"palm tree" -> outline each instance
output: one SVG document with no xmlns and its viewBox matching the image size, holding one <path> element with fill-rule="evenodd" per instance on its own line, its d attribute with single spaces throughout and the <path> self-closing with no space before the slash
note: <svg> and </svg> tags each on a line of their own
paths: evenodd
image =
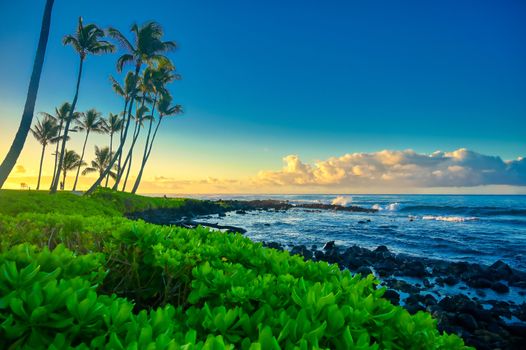
<svg viewBox="0 0 526 350">
<path fill-rule="evenodd" d="M 77 171 L 73 188 L 75 192 L 77 184 L 80 171 L 81 164 L 83 162 L 85 151 L 86 146 L 90 132 L 100 133 L 104 132 L 104 123 L 101 117 L 101 113 L 93 109 L 91 109 L 81 114 L 81 118 L 77 122 L 79 131 L 85 131 L 86 133 L 80 158 L 80 162 Z"/>
<path fill-rule="evenodd" d="M 124 163 L 120 173 L 117 174 L 117 178 L 115 180 L 114 189 L 117 189 L 120 180 L 126 169 L 126 175 L 123 184 L 122 191 L 125 191 L 126 186 L 132 165 L 134 147 L 138 138 L 145 121 L 149 120 L 154 117 L 150 115 L 146 115 L 147 112 L 149 112 L 149 108 L 143 105 L 137 109 L 135 119 L 135 126 L 131 145 Z M 145 100 L 145 98 L 142 99 Z"/>
<path fill-rule="evenodd" d="M 130 117 L 128 114 L 128 118 L 126 121 L 127 108 L 134 91 L 137 87 L 137 79 L 134 73 L 130 71 L 125 77 L 124 81 L 124 85 L 122 85 L 114 78 L 110 75 L 110 80 L 112 84 L 112 87 L 116 94 L 124 98 L 124 107 L 122 113 L 122 125 L 120 129 L 120 143 L 124 143 L 124 135 L 127 134 L 128 129 L 130 122 Z M 121 167 L 122 152 L 120 152 L 118 158 L 118 172 Z"/>
<path fill-rule="evenodd" d="M 53 177 L 51 183 L 53 183 L 56 172 L 58 160 L 59 148 L 60 143 L 62 136 L 63 127 L 64 123 L 68 116 L 71 106 L 68 102 L 64 102 L 63 104 L 58 107 L 55 107 L 55 114 L 53 115 L 49 113 L 45 112 L 40 112 L 41 115 L 48 118 L 53 118 L 58 125 L 58 135 L 50 142 L 56 144 L 54 162 L 53 173 Z M 78 114 L 76 111 L 74 114 L 74 119 L 78 118 Z"/>
<path fill-rule="evenodd" d="M 176 45 L 174 41 L 162 41 L 163 33 L 162 27 L 157 22 L 148 22 L 141 26 L 135 24 L 131 27 L 131 31 L 134 35 L 133 45 L 118 29 L 110 28 L 108 31 L 109 35 L 117 40 L 124 48 L 127 52 L 118 59 L 117 64 L 117 70 L 121 72 L 124 65 L 130 63 L 135 63 L 135 77 L 138 77 L 143 63 L 149 63 L 166 61 L 169 59 L 162 54 L 175 49 Z M 108 166 L 107 173 L 111 170 L 115 161 L 120 157 L 126 138 L 133 104 L 137 93 L 136 89 L 134 89 L 130 98 L 128 110 L 128 118 L 122 141 Z M 104 174 L 87 190 L 86 194 L 92 193 L 100 184 L 106 174 Z"/>
<path fill-rule="evenodd" d="M 9 150 L 0 167 L 0 189 L 2 187 L 16 163 L 25 143 L 28 134 L 32 124 L 35 104 L 38 92 L 39 85 L 49 34 L 53 5 L 55 0 L 47 0 L 44 11 L 37 50 L 34 62 L 23 113 L 19 127 L 14 139 Z"/>
<path fill-rule="evenodd" d="M 182 114 L 183 110 L 181 105 L 172 105 L 172 97 L 168 94 L 162 94 L 157 105 L 159 113 L 159 118 L 150 142 L 146 153 L 144 154 L 142 163 L 139 172 L 132 190 L 132 193 L 136 193 L 137 190 L 140 184 L 145 166 L 149 158 L 157 132 L 161 123 L 164 118 L 168 116 Z"/>
<path fill-rule="evenodd" d="M 151 102 L 147 89 L 148 83 L 145 79 L 146 69 L 141 77 L 140 75 L 136 82 L 136 86 L 135 88 L 136 92 L 142 92 L 141 96 L 136 94 L 134 99 L 137 103 L 136 111 L 133 117 L 135 120 L 135 126 L 132 135 L 132 142 L 124 161 L 117 172 L 117 177 L 113 186 L 113 190 L 117 190 L 122 177 L 127 169 L 127 174 L 129 174 L 134 147 L 144 120 L 145 113 L 150 110 L 144 105 Z M 128 117 L 127 124 L 132 118 L 131 113 Z M 140 100 L 140 106 L 138 105 Z"/>
<path fill-rule="evenodd" d="M 44 117 L 44 120 L 38 120 L 36 125 L 30 129 L 32 134 L 35 138 L 42 146 L 42 150 L 40 159 L 38 180 L 36 189 L 39 190 L 40 186 L 42 168 L 46 146 L 57 136 L 58 130 L 58 126 L 54 118 Z"/>
<path fill-rule="evenodd" d="M 76 168 L 86 165 L 86 163 L 82 161 L 81 161 L 80 157 L 75 151 L 71 150 L 70 151 L 66 150 L 65 156 L 63 157 L 63 161 L 61 165 L 62 169 L 61 168 L 63 177 L 60 188 L 64 191 L 65 187 L 67 172 Z"/>
<path fill-rule="evenodd" d="M 91 166 L 85 168 L 82 172 L 82 176 L 94 172 L 98 172 L 100 176 L 104 171 L 107 167 L 111 159 L 112 154 L 109 147 L 100 148 L 97 146 L 95 146 L 95 159 L 91 161 Z M 116 174 L 113 170 L 107 173 L 110 177 L 115 178 Z"/>
<path fill-rule="evenodd" d="M 66 155 L 65 150 L 70 124 L 73 118 L 78 96 L 84 61 L 88 54 L 96 55 L 115 51 L 115 46 L 107 41 L 101 39 L 104 35 L 104 31 L 99 28 L 94 24 L 89 24 L 84 26 L 82 17 L 79 17 L 76 33 L 72 35 L 66 35 L 63 39 L 63 45 L 71 45 L 79 55 L 80 61 L 75 93 L 64 129 L 64 139 L 62 143 L 60 155 L 54 182 L 51 189 L 52 193 L 56 192 L 57 187 L 60 176 L 60 172 L 62 168 L 63 156 L 61 155 Z"/>
<path fill-rule="evenodd" d="M 110 156 L 112 154 L 113 146 L 113 135 L 117 132 L 122 130 L 123 120 L 117 114 L 109 113 L 108 118 L 104 120 L 103 119 L 104 127 L 104 131 L 108 133 L 109 133 L 110 137 L 109 152 Z M 106 177 L 106 181 L 105 186 L 106 188 L 108 185 L 108 181 L 110 176 L 109 173 Z"/>
<path fill-rule="evenodd" d="M 152 116 L 149 120 L 149 124 L 147 136 L 145 143 L 141 165 L 139 173 L 142 175 L 149 148 L 151 148 L 150 144 L 150 140 L 154 118 L 155 106 L 159 95 L 170 95 L 166 89 L 166 85 L 176 79 L 180 79 L 179 75 L 174 73 L 175 67 L 169 62 L 161 62 L 155 67 L 150 66 L 145 71 L 144 81 L 147 88 L 147 92 L 153 95 L 152 112 Z M 136 190 L 140 181 L 136 181 L 133 188 Z"/>
</svg>

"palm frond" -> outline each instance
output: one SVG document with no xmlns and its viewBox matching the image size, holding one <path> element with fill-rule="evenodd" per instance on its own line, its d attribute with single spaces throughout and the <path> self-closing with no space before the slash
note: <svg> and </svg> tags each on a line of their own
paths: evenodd
<svg viewBox="0 0 526 350">
<path fill-rule="evenodd" d="M 80 53 L 82 50 L 80 43 L 77 38 L 71 35 L 65 35 L 62 41 L 63 43 L 63 45 L 71 45 L 76 51 Z"/>
<path fill-rule="evenodd" d="M 126 64 L 130 64 L 134 62 L 134 56 L 131 54 L 124 54 L 117 59 L 116 67 L 118 72 L 122 72 L 123 68 Z"/>
<path fill-rule="evenodd" d="M 90 49 L 90 53 L 97 55 L 107 53 L 111 53 L 115 52 L 116 49 L 114 45 L 106 41 L 100 41 L 99 40 L 98 45 L 96 45 Z"/>
<path fill-rule="evenodd" d="M 121 47 L 126 51 L 130 52 L 130 53 L 134 51 L 134 47 L 133 46 L 123 34 L 118 30 L 114 28 L 110 27 L 107 31 L 108 36 L 116 40 Z"/>
</svg>

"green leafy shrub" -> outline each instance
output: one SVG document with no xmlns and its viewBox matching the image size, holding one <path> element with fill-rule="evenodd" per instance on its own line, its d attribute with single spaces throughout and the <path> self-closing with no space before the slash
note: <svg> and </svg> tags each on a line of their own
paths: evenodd
<svg viewBox="0 0 526 350">
<path fill-rule="evenodd" d="M 201 228 L 193 229 L 160 226 L 132 221 L 119 217 L 46 214 L 24 214 L 16 217 L 0 216 L 0 241 L 3 252 L 0 256 L 0 336 L 5 347 L 21 344 L 30 347 L 130 348 L 247 349 L 310 349 L 314 348 L 349 349 L 466 349 L 460 337 L 439 333 L 431 316 L 423 311 L 414 315 L 382 298 L 384 290 L 379 288 L 373 276 L 362 277 L 323 262 L 306 261 L 289 253 L 265 248 L 238 234 L 225 234 Z M 46 327 L 58 320 L 62 320 L 61 328 Z M 45 297 L 47 293 L 57 293 L 55 298 Z M 26 236 L 26 243 L 18 246 Z"/>
</svg>

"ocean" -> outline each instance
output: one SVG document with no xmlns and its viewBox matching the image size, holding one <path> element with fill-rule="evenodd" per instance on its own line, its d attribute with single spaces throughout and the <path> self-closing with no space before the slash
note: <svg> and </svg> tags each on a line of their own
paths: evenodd
<svg viewBox="0 0 526 350">
<path fill-rule="evenodd" d="M 204 199 L 236 199 L 240 200 L 267 199 L 287 200 L 293 203 L 316 203 L 351 205 L 379 209 L 377 213 L 361 213 L 325 210 L 312 210 L 296 208 L 280 212 L 249 212 L 245 214 L 228 213 L 225 217 L 212 216 L 199 220 L 244 228 L 248 231 L 245 235 L 255 241 L 278 242 L 287 246 L 301 245 L 322 247 L 325 242 L 332 241 L 343 247 L 355 245 L 367 248 L 373 248 L 385 244 L 392 252 L 432 258 L 488 264 L 501 260 L 515 268 L 526 271 L 526 196 L 500 195 L 332 195 L 197 195 L 192 197 Z"/>
</svg>

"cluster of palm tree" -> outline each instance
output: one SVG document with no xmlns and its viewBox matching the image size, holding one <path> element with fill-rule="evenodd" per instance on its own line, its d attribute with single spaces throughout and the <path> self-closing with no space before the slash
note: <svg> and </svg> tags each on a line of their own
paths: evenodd
<svg viewBox="0 0 526 350">
<path fill-rule="evenodd" d="M 52 193 L 65 188 L 66 176 L 68 172 L 75 171 L 75 179 L 71 190 L 77 190 L 79 176 L 94 173 L 98 178 L 86 193 L 90 193 L 104 182 L 104 186 L 108 186 L 110 178 L 113 179 L 113 189 L 126 191 L 138 140 L 144 133 L 144 148 L 140 157 L 139 169 L 131 190 L 135 194 L 140 184 L 143 173 L 149 158 L 161 123 L 167 117 L 182 113 L 182 106 L 173 103 L 173 98 L 166 86 L 180 77 L 173 64 L 165 54 L 175 49 L 176 45 L 173 41 L 163 41 L 163 31 L 160 25 L 155 22 L 148 22 L 141 26 L 135 24 L 130 28 L 133 37 L 131 41 L 117 29 L 113 28 L 103 30 L 94 24 L 84 24 L 81 17 L 75 33 L 64 37 L 63 44 L 72 46 L 79 57 L 79 67 L 74 96 L 71 103 L 66 102 L 56 108 L 53 114 L 41 112 L 41 117 L 30 130 L 33 135 L 42 146 L 37 189 L 40 189 L 43 162 L 47 147 L 54 144 L 54 158 L 53 175 L 50 188 Z M 115 93 L 123 99 L 123 109 L 118 113 L 110 113 L 105 119 L 95 108 L 80 112 L 76 110 L 80 89 L 84 64 L 88 56 L 116 52 L 116 46 L 110 41 L 114 41 L 125 51 L 117 60 L 117 72 L 121 73 L 127 64 L 132 64 L 132 69 L 125 74 L 122 83 L 110 75 L 110 82 Z M 88 166 L 85 159 L 89 136 L 94 133 L 103 133 L 109 135 L 108 146 L 95 146 L 95 157 Z M 72 133 L 85 133 L 80 154 L 67 147 Z"/>
</svg>

